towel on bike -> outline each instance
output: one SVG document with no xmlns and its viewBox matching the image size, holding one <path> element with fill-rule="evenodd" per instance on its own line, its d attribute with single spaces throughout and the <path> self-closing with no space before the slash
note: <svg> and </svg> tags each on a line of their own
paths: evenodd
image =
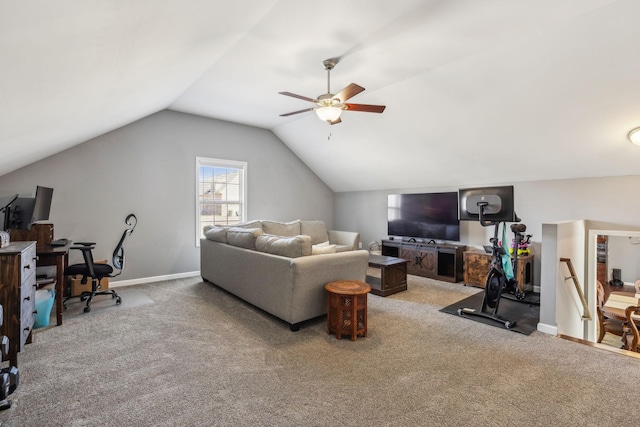
<svg viewBox="0 0 640 427">
<path fill-rule="evenodd" d="M 507 223 L 503 221 L 502 244 L 503 249 L 502 256 L 502 264 L 504 273 L 507 281 L 513 280 L 514 276 L 513 268 L 510 255 L 507 244 L 507 235 L 506 231 L 507 227 Z"/>
</svg>

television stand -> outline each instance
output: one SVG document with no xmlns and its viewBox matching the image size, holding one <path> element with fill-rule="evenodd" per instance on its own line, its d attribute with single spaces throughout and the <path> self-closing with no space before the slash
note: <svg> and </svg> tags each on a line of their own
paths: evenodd
<svg viewBox="0 0 640 427">
<path fill-rule="evenodd" d="M 466 249 L 466 245 L 444 243 L 416 242 L 382 239 L 382 255 L 400 258 L 408 260 L 407 269 L 407 273 L 443 281 L 452 282 L 459 282 L 463 280 L 463 253 Z"/>
</svg>

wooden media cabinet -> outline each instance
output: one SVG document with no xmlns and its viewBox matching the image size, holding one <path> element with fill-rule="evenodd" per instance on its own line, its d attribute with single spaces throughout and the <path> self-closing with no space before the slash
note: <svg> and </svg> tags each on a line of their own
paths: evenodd
<svg viewBox="0 0 640 427">
<path fill-rule="evenodd" d="M 451 282 L 459 282 L 463 280 L 463 253 L 466 249 L 466 245 L 462 245 L 443 243 L 430 243 L 387 239 L 389 240 L 382 240 L 382 255 L 405 259 L 408 260 L 407 269 L 408 274 L 416 275 Z"/>
</svg>

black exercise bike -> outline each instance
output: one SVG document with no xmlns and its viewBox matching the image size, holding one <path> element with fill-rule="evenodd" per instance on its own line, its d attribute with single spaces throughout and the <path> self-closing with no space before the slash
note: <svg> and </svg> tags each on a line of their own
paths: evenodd
<svg viewBox="0 0 640 427">
<path fill-rule="evenodd" d="M 469 308 L 462 308 L 458 309 L 459 316 L 470 315 L 479 316 L 503 323 L 506 329 L 510 329 L 516 325 L 516 321 L 510 321 L 498 315 L 498 310 L 501 297 L 505 292 L 513 294 L 519 301 L 525 298 L 525 293 L 519 290 L 517 278 L 518 276 L 518 247 L 527 240 L 529 236 L 525 236 L 526 225 L 518 223 L 510 225 L 510 229 L 514 234 L 514 250 L 513 257 L 510 261 L 513 267 L 513 278 L 507 279 L 503 264 L 503 255 L 507 255 L 504 247 L 499 245 L 498 232 L 501 222 L 497 222 L 485 223 L 481 220 L 482 226 L 491 225 L 495 225 L 494 236 L 490 239 L 491 245 L 491 261 L 490 268 L 485 283 L 485 292 L 481 310 L 479 311 Z"/>
</svg>

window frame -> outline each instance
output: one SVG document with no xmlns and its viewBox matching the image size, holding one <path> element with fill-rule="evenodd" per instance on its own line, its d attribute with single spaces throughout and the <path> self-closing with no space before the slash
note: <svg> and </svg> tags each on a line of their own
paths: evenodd
<svg viewBox="0 0 640 427">
<path fill-rule="evenodd" d="M 246 222 L 247 214 L 247 175 L 248 163 L 245 161 L 230 160 L 204 157 L 196 157 L 195 180 L 196 193 L 195 196 L 195 235 L 196 247 L 200 247 L 200 239 L 204 236 L 202 231 L 200 207 L 200 187 L 201 183 L 200 176 L 200 168 L 204 166 L 214 167 L 231 168 L 242 171 L 242 181 L 239 190 L 241 192 L 239 204 L 241 205 L 241 209 L 240 222 Z"/>
</svg>

